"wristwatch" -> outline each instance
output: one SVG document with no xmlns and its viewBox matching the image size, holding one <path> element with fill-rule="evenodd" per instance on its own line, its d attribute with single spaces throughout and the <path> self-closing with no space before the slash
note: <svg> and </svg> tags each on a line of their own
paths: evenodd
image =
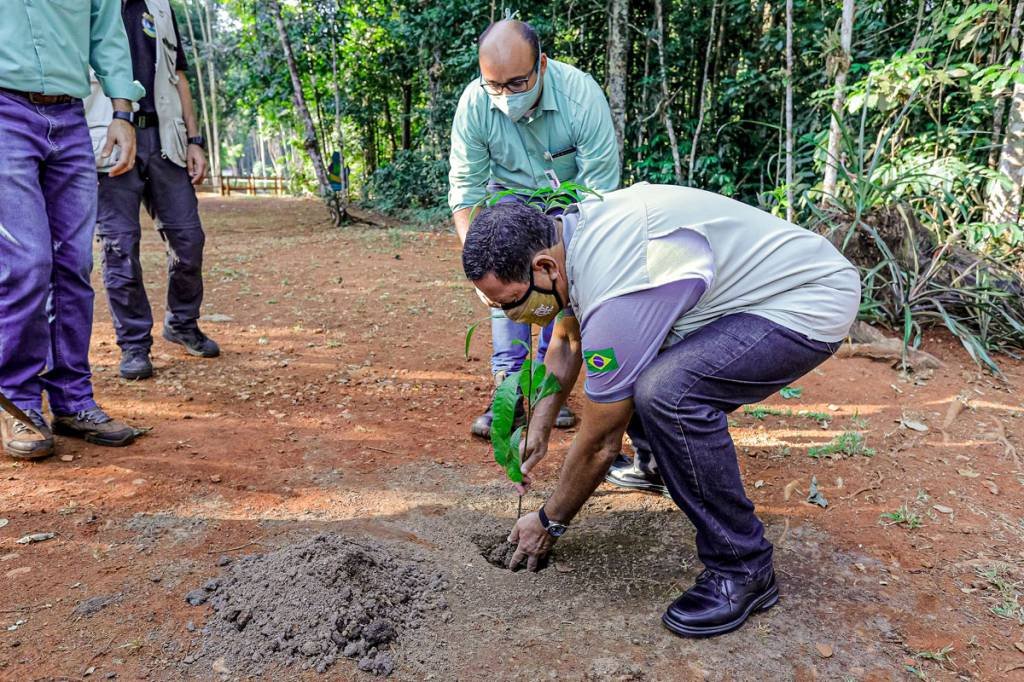
<svg viewBox="0 0 1024 682">
<path fill-rule="evenodd" d="M 187 143 L 191 145 L 196 145 L 204 149 L 206 148 L 206 143 L 205 139 L 201 134 L 196 136 L 187 138 Z"/>
<path fill-rule="evenodd" d="M 118 111 L 113 111 L 113 120 L 122 120 L 127 122 L 134 125 L 135 117 L 134 112 Z"/>
<path fill-rule="evenodd" d="M 539 518 L 544 529 L 550 536 L 557 539 L 563 535 L 568 529 L 568 524 L 565 524 L 550 520 L 542 506 L 538 512 Z"/>
</svg>

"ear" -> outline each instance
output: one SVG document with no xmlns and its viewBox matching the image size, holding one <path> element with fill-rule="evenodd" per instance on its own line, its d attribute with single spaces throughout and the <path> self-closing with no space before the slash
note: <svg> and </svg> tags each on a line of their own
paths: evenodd
<svg viewBox="0 0 1024 682">
<path fill-rule="evenodd" d="M 557 262 L 553 256 L 546 252 L 536 254 L 533 260 L 532 266 L 535 273 L 546 275 L 552 282 L 556 281 L 559 275 L 559 270 Z"/>
<path fill-rule="evenodd" d="M 547 54 L 542 52 L 540 58 L 540 71 L 539 76 L 543 77 L 546 71 L 547 63 Z"/>
</svg>

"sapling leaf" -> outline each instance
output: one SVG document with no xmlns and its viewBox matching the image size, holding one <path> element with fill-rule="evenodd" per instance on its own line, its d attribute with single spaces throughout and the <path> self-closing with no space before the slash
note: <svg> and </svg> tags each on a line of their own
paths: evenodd
<svg viewBox="0 0 1024 682">
<path fill-rule="evenodd" d="M 523 477 L 521 469 L 521 457 L 520 450 L 522 435 L 523 437 L 524 427 L 518 427 L 511 435 L 509 439 L 509 455 L 505 467 L 508 478 L 515 483 L 522 483 Z"/>
<path fill-rule="evenodd" d="M 465 338 L 465 358 L 468 360 L 469 356 L 470 345 L 474 334 L 478 326 L 481 324 L 482 320 L 475 322 L 468 327 Z"/>
<path fill-rule="evenodd" d="M 491 434 L 491 440 L 494 451 L 495 461 L 504 468 L 507 466 L 510 456 L 509 434 L 512 430 L 515 416 L 515 407 L 518 400 L 518 394 L 519 372 L 514 372 L 506 376 L 496 391 L 492 404 L 493 416 Z"/>
</svg>

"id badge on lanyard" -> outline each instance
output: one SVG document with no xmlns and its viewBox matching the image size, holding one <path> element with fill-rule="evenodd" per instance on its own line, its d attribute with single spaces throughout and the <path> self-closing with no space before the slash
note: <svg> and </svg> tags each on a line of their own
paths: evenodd
<svg viewBox="0 0 1024 682">
<path fill-rule="evenodd" d="M 547 178 L 552 189 L 555 190 L 559 189 L 561 185 L 557 175 L 553 169 L 547 169 L 543 172 Z"/>
</svg>

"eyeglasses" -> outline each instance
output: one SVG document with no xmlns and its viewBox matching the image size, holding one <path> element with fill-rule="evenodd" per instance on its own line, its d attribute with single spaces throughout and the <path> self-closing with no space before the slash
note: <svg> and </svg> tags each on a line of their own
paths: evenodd
<svg viewBox="0 0 1024 682">
<path fill-rule="evenodd" d="M 525 92 L 529 89 L 529 81 L 534 72 L 539 72 L 540 59 L 529 73 L 523 76 L 515 78 L 503 83 L 498 83 L 490 81 L 484 80 L 482 74 L 480 77 L 480 85 L 489 95 L 500 95 L 506 92 L 510 94 L 519 94 Z"/>
</svg>

